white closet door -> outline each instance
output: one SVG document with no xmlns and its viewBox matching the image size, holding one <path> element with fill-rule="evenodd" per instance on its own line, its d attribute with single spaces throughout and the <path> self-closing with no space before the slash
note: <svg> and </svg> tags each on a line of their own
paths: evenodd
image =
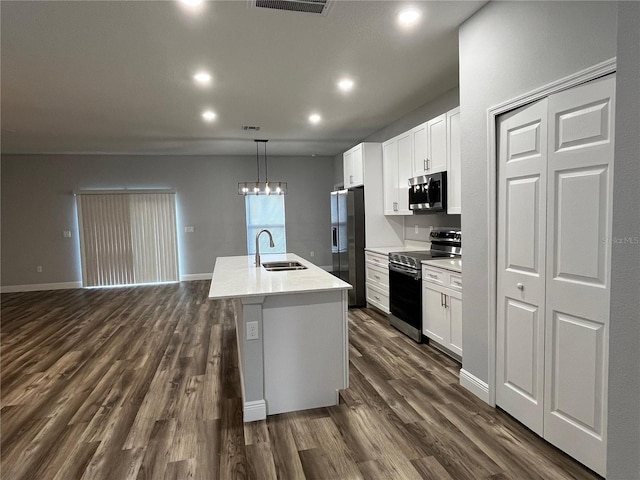
<svg viewBox="0 0 640 480">
<path fill-rule="evenodd" d="M 610 255 L 614 142 L 614 107 L 615 77 L 610 76 L 549 96 L 549 140 L 548 163 L 549 191 L 548 199 L 546 327 L 544 435 L 546 439 L 600 474 L 605 475 L 608 343 L 610 292 Z"/>
<path fill-rule="evenodd" d="M 543 431 L 545 268 L 547 157 L 547 99 L 540 101 L 504 115 L 499 121 L 498 197 L 498 251 L 497 345 L 496 400 L 498 405 L 541 436 Z"/>
</svg>

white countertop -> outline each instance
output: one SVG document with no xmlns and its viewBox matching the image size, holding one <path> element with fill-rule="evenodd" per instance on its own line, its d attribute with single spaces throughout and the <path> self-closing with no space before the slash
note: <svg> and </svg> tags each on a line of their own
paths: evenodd
<svg viewBox="0 0 640 480">
<path fill-rule="evenodd" d="M 423 265 L 427 265 L 442 268 L 453 271 L 458 273 L 462 273 L 462 258 L 441 258 L 437 259 L 425 260 L 421 262 Z"/>
<path fill-rule="evenodd" d="M 379 247 L 366 247 L 365 251 L 387 255 L 391 252 L 404 252 L 413 251 L 430 250 L 430 244 L 426 244 L 425 246 L 419 246 L 413 245 L 401 246 Z"/>
<path fill-rule="evenodd" d="M 298 261 L 309 268 L 302 270 L 280 271 L 269 272 L 264 267 L 256 268 L 254 262 L 254 256 L 217 257 L 209 293 L 209 299 L 217 299 L 313 292 L 319 291 L 342 290 L 352 288 L 352 286 L 295 254 L 288 253 L 280 254 L 261 255 L 261 262 L 278 261 Z"/>
</svg>

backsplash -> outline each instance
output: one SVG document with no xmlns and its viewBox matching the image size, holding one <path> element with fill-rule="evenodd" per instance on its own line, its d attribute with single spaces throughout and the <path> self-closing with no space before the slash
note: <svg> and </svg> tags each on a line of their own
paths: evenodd
<svg viewBox="0 0 640 480">
<path fill-rule="evenodd" d="M 461 222 L 461 215 L 449 215 L 442 213 L 424 213 L 405 217 L 405 240 L 422 241 L 429 241 L 429 234 L 432 227 L 449 227 L 460 228 Z"/>
</svg>

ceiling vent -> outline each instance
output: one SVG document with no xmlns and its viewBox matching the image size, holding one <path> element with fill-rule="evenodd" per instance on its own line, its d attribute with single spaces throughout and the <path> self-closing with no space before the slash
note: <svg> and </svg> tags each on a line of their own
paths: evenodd
<svg viewBox="0 0 640 480">
<path fill-rule="evenodd" d="M 259 126 L 243 125 L 242 128 L 243 131 L 258 131 L 262 128 Z"/>
<path fill-rule="evenodd" d="M 298 12 L 318 14 L 326 16 L 328 13 L 331 2 L 330 0 L 250 0 L 250 6 L 255 7 Z"/>
</svg>

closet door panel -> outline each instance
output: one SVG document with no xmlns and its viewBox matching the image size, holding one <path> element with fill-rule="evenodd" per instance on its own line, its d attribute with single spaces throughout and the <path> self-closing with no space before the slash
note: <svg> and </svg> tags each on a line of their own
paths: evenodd
<svg viewBox="0 0 640 480">
<path fill-rule="evenodd" d="M 545 267 L 547 158 L 547 99 L 504 115 L 499 121 L 498 226 L 498 250 L 497 347 L 496 396 L 497 404 L 538 434 L 542 435 L 543 418 L 545 284 Z"/>
<path fill-rule="evenodd" d="M 600 474 L 604 475 L 606 464 L 606 433 L 608 338 L 610 295 L 610 271 L 612 191 L 614 147 L 613 143 L 615 78 L 610 76 L 549 96 L 549 124 L 547 234 L 546 307 L 545 334 L 545 394 L 544 435 L 546 439 Z"/>
</svg>

